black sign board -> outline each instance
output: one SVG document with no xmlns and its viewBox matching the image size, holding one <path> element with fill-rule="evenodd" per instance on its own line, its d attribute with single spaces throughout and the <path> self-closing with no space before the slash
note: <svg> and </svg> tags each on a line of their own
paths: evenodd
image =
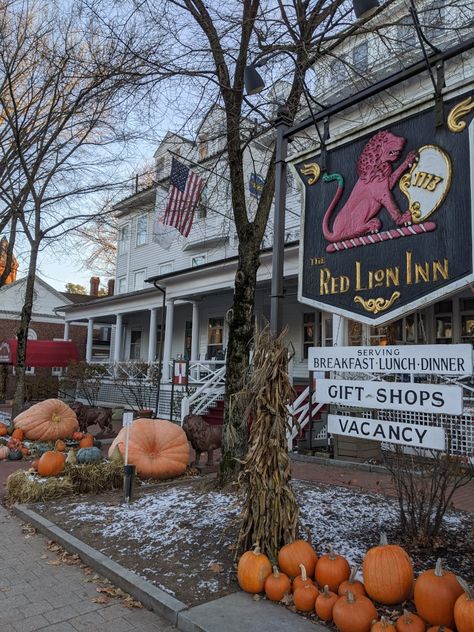
<svg viewBox="0 0 474 632">
<path fill-rule="evenodd" d="M 315 307 L 370 324 L 381 324 L 432 302 L 474 281 L 473 246 L 473 184 L 470 167 L 474 150 L 474 99 L 469 94 L 444 102 L 446 125 L 436 129 L 434 112 L 432 108 L 328 150 L 327 172 L 321 173 L 319 155 L 308 155 L 295 159 L 293 166 L 304 186 L 300 257 L 299 300 Z"/>
</svg>

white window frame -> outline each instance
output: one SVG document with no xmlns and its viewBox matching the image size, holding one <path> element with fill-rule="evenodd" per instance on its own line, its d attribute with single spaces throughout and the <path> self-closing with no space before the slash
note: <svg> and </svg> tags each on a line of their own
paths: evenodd
<svg viewBox="0 0 474 632">
<path fill-rule="evenodd" d="M 162 275 L 170 273 L 174 271 L 174 261 L 169 261 L 167 262 L 163 262 L 159 267 L 159 274 Z"/>
<path fill-rule="evenodd" d="M 119 227 L 118 236 L 118 254 L 120 255 L 128 253 L 129 249 L 130 241 L 130 223 L 126 223 Z M 124 232 L 126 235 L 126 240 L 124 237 Z"/>
<path fill-rule="evenodd" d="M 207 253 L 202 253 L 204 254 L 199 254 L 191 257 L 191 267 L 197 267 L 201 265 L 203 265 L 207 263 Z M 204 260 L 200 263 L 195 263 L 195 261 L 200 258 Z"/>
<path fill-rule="evenodd" d="M 122 276 L 117 278 L 117 293 L 119 294 L 123 294 L 127 292 L 127 278 L 126 276 Z M 122 292 L 121 285 L 123 281 L 123 290 Z"/>
<path fill-rule="evenodd" d="M 148 215 L 145 213 L 137 217 L 136 222 L 136 239 L 135 243 L 137 247 L 139 247 L 147 244 L 148 240 Z M 139 226 L 142 219 L 145 223 L 145 230 L 139 232 Z M 139 242 L 139 237 L 144 240 L 140 241 Z"/>
<path fill-rule="evenodd" d="M 61 377 L 63 368 L 61 367 L 52 367 L 51 372 L 52 376 Z"/>
<path fill-rule="evenodd" d="M 133 272 L 133 291 L 138 291 L 145 288 L 144 282 L 146 277 L 146 268 L 144 269 L 140 269 Z M 141 287 L 137 287 L 137 275 L 139 275 L 141 274 L 143 275 L 143 279 Z"/>
</svg>

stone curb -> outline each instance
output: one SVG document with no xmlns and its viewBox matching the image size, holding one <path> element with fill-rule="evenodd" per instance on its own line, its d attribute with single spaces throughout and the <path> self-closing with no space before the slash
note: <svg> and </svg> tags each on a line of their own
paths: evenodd
<svg viewBox="0 0 474 632">
<path fill-rule="evenodd" d="M 352 461 L 347 461 L 327 458 L 296 453 L 290 453 L 290 460 L 294 461 L 311 463 L 331 467 L 339 467 L 349 469 L 372 472 L 383 473 L 388 474 L 389 472 L 384 466 L 366 463 L 360 463 Z"/>
<path fill-rule="evenodd" d="M 77 554 L 80 558 L 98 573 L 110 580 L 117 586 L 142 603 L 148 609 L 162 616 L 176 626 L 178 621 L 178 614 L 184 610 L 188 610 L 188 606 L 139 576 L 135 573 L 125 568 L 57 526 L 39 514 L 30 509 L 25 505 L 14 505 L 11 509 L 15 515 L 25 522 L 30 523 L 42 533 L 62 546 L 69 552 Z"/>
</svg>

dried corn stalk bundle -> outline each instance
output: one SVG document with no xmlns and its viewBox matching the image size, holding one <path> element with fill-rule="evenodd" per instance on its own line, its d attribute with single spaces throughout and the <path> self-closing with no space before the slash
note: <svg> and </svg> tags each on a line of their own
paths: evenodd
<svg viewBox="0 0 474 632">
<path fill-rule="evenodd" d="M 258 543 L 262 551 L 274 561 L 281 546 L 295 539 L 298 526 L 299 510 L 290 481 L 291 477 L 286 434 L 289 428 L 287 405 L 292 401 L 294 393 L 288 377 L 288 350 L 283 341 L 283 334 L 277 339 L 273 339 L 267 326 L 258 336 L 255 342 L 255 352 L 252 370 L 247 386 L 240 396 L 248 401 L 246 413 L 251 424 L 248 452 L 238 481 L 243 498 L 240 529 L 236 549 L 236 555 Z"/>
</svg>

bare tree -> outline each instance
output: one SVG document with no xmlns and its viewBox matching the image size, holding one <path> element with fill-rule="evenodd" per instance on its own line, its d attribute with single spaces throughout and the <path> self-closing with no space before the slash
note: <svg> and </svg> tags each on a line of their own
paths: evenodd
<svg viewBox="0 0 474 632">
<path fill-rule="evenodd" d="M 0 94 L 1 115 L 0 142 L 4 154 L 10 152 L 16 155 L 15 169 L 1 180 L 1 197 L 4 207 L 4 218 L 11 221 L 12 230 L 21 228 L 21 236 L 28 244 L 30 253 L 25 294 L 18 331 L 17 382 L 15 397 L 15 410 L 23 406 L 25 394 L 25 363 L 28 327 L 31 320 L 34 287 L 39 251 L 72 229 L 89 221 L 98 211 L 90 212 L 90 198 L 95 192 L 116 186 L 109 170 L 115 159 L 111 151 L 120 140 L 125 140 L 126 119 L 130 85 L 139 77 L 137 62 L 121 44 L 106 37 L 92 16 L 84 14 L 80 5 L 74 1 L 60 8 L 53 3 L 40 3 L 12 0 L 0 7 L 0 74 L 3 78 Z M 10 231 L 12 250 L 15 242 Z"/>
</svg>

